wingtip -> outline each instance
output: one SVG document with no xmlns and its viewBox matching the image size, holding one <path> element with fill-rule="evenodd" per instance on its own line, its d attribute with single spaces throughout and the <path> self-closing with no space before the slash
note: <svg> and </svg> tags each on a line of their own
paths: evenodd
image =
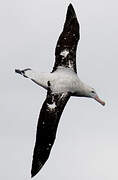
<svg viewBox="0 0 118 180">
<path fill-rule="evenodd" d="M 76 17 L 76 15 L 73 5 L 70 3 L 67 10 L 67 19 L 71 19 L 72 17 Z"/>
<path fill-rule="evenodd" d="M 72 3 L 71 3 L 67 6 L 69 7 L 73 7 Z"/>
<path fill-rule="evenodd" d="M 74 10 L 74 8 L 71 2 L 68 6 L 68 9 L 73 10 Z"/>
<path fill-rule="evenodd" d="M 34 177 L 31 173 L 31 178 L 33 178 Z"/>
<path fill-rule="evenodd" d="M 34 160 L 32 164 L 31 174 L 31 178 L 34 178 L 32 177 L 36 176 L 43 166 L 43 164 Z"/>
<path fill-rule="evenodd" d="M 32 178 L 37 175 L 38 172 L 35 172 L 31 171 L 31 178 Z"/>
<path fill-rule="evenodd" d="M 36 177 L 36 175 L 39 171 L 38 172 L 31 170 L 31 177 L 32 179 L 35 175 Z"/>
<path fill-rule="evenodd" d="M 37 173 L 36 174 L 32 174 L 31 172 L 31 178 L 33 178 Z"/>
</svg>

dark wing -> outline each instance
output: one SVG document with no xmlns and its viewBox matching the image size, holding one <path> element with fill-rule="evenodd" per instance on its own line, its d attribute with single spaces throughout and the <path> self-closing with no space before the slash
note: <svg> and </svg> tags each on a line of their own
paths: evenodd
<svg viewBox="0 0 118 180">
<path fill-rule="evenodd" d="M 80 37 L 79 30 L 79 24 L 73 7 L 71 3 L 68 7 L 66 18 L 66 20 L 64 26 L 63 31 L 60 36 L 58 40 L 55 52 L 56 59 L 55 62 L 52 73 L 53 72 L 59 67 L 57 66 L 61 66 L 73 69 L 76 73 L 77 72 L 76 67 L 76 52 L 78 41 Z"/>
<path fill-rule="evenodd" d="M 48 90 L 47 97 L 42 107 L 38 121 L 37 132 L 36 136 L 36 140 L 33 157 L 32 168 L 31 173 L 32 177 L 36 175 L 45 163 L 46 162 L 48 158 L 52 147 L 56 136 L 56 133 L 60 117 L 67 102 L 70 96 L 70 94 L 68 93 L 52 94 L 50 90 Z"/>
</svg>

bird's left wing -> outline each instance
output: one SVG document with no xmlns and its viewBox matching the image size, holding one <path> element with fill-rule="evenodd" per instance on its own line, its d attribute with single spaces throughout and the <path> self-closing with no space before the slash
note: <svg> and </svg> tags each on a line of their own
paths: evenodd
<svg viewBox="0 0 118 180">
<path fill-rule="evenodd" d="M 44 102 L 39 116 L 37 129 L 36 140 L 33 157 L 32 168 L 31 173 L 32 177 L 36 175 L 45 163 L 48 158 L 53 144 L 56 136 L 56 133 L 60 117 L 66 104 L 70 97 L 70 94 L 68 93 L 59 93 L 61 94 L 51 92 L 51 90 L 49 87 L 46 99 Z"/>
</svg>

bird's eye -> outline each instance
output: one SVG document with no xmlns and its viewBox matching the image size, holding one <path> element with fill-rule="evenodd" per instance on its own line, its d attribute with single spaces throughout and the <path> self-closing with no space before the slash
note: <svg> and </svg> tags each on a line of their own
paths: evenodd
<svg viewBox="0 0 118 180">
<path fill-rule="evenodd" d="M 92 91 L 90 92 L 94 93 L 96 92 Z"/>
</svg>

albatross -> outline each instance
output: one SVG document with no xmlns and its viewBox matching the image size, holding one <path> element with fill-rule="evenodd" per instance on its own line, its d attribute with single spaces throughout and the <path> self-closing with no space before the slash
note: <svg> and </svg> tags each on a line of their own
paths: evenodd
<svg viewBox="0 0 118 180">
<path fill-rule="evenodd" d="M 37 73 L 29 68 L 23 70 L 15 69 L 15 72 L 31 80 L 40 86 L 47 90 L 47 96 L 42 106 L 38 120 L 36 139 L 33 155 L 32 167 L 31 172 L 31 177 L 34 177 L 44 165 L 48 158 L 55 140 L 57 128 L 58 126 L 59 120 L 66 104 L 71 96 L 92 98 L 104 106 L 105 102 L 100 99 L 95 90 L 95 89 L 89 86 L 80 80 L 77 74 L 76 61 L 76 55 L 77 45 L 80 38 L 80 34 L 79 32 L 80 28 L 75 11 L 72 5 L 73 4 L 69 4 L 67 11 L 66 18 L 64 25 L 63 30 L 57 42 L 55 53 L 55 61 L 54 66 L 52 72 L 48 73 Z"/>
</svg>

